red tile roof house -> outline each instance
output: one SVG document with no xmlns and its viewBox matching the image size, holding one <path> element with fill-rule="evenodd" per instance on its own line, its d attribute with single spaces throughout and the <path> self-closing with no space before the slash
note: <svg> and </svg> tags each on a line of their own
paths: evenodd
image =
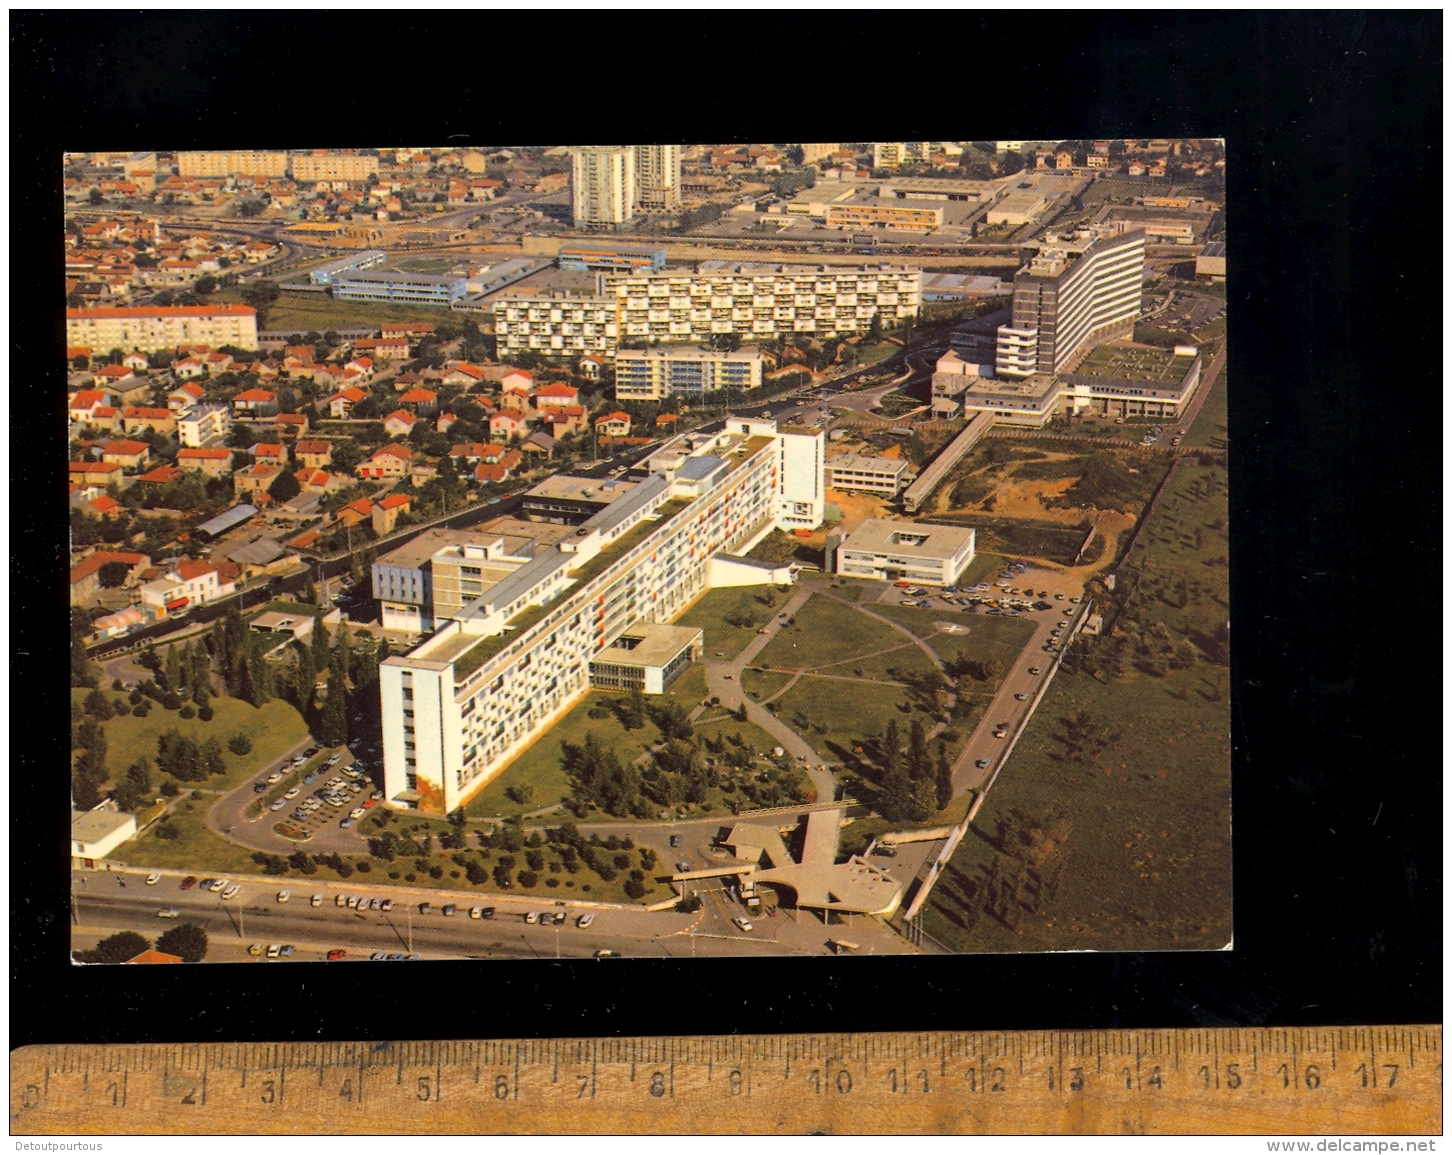
<svg viewBox="0 0 1452 1155">
<path fill-rule="evenodd" d="M 68 467 L 68 474 L 71 481 L 96 484 L 104 488 L 112 482 L 120 483 L 123 476 L 123 467 L 117 463 L 94 461 L 88 462 L 69 462 Z"/>
<path fill-rule="evenodd" d="M 415 388 L 405 393 L 397 400 L 401 408 L 407 408 L 419 416 L 430 416 L 437 412 L 438 405 L 437 394 L 429 389 Z"/>
<path fill-rule="evenodd" d="M 236 471 L 233 475 L 234 494 L 238 496 L 247 495 L 255 498 L 266 493 L 270 487 L 284 471 L 283 465 L 255 464 Z"/>
<path fill-rule="evenodd" d="M 100 593 L 99 571 L 105 566 L 113 562 L 121 562 L 130 567 L 125 584 L 130 584 L 137 580 L 141 571 L 150 566 L 151 559 L 144 554 L 99 550 L 71 568 L 70 575 L 70 604 L 81 606 L 93 604 Z"/>
<path fill-rule="evenodd" d="M 104 390 L 81 390 L 71 397 L 68 410 L 70 419 L 75 422 L 90 421 L 95 408 L 112 405 L 110 394 Z"/>
<path fill-rule="evenodd" d="M 205 363 L 198 357 L 188 357 L 173 363 L 172 368 L 173 376 L 179 379 L 186 380 L 203 376 L 206 372 Z"/>
<path fill-rule="evenodd" d="M 121 465 L 125 469 L 140 469 L 145 467 L 149 460 L 150 452 L 149 445 L 145 442 L 123 439 L 106 441 L 102 448 L 102 461 Z"/>
<path fill-rule="evenodd" d="M 414 322 L 384 324 L 380 331 L 383 339 L 405 337 L 420 338 L 433 335 L 435 330 L 433 323 Z"/>
<path fill-rule="evenodd" d="M 121 364 L 128 369 L 137 370 L 145 370 L 149 368 L 149 361 L 147 357 L 138 351 L 134 351 L 124 357 Z"/>
<path fill-rule="evenodd" d="M 583 407 L 577 405 L 568 407 L 562 410 L 552 410 L 549 414 L 549 418 L 552 425 L 552 435 L 557 439 L 572 433 L 581 432 L 586 428 L 586 413 Z"/>
<path fill-rule="evenodd" d="M 181 412 L 191 408 L 205 397 L 205 390 L 203 386 L 189 382 L 172 391 L 167 398 L 167 407 L 174 412 Z"/>
<path fill-rule="evenodd" d="M 345 373 L 351 369 L 365 378 L 372 376 L 375 367 L 373 359 L 367 356 L 356 356 L 344 365 Z"/>
<path fill-rule="evenodd" d="M 293 439 L 308 431 L 310 425 L 307 415 L 302 413 L 280 413 L 275 416 L 273 423 L 274 431 L 285 439 Z"/>
<path fill-rule="evenodd" d="M 251 452 L 256 464 L 287 465 L 287 454 L 285 446 L 280 443 L 258 443 L 252 447 Z"/>
<path fill-rule="evenodd" d="M 474 477 L 476 481 L 487 483 L 498 483 L 508 480 L 510 476 L 510 470 L 502 464 L 481 464 L 475 467 Z"/>
<path fill-rule="evenodd" d="M 188 472 L 201 472 L 210 477 L 225 476 L 231 472 L 231 451 L 220 448 L 183 448 L 177 454 L 177 467 Z"/>
<path fill-rule="evenodd" d="M 594 424 L 597 433 L 615 437 L 629 436 L 631 427 L 631 417 L 623 411 L 616 411 L 596 419 Z"/>
<path fill-rule="evenodd" d="M 174 466 L 165 464 L 156 466 L 150 470 L 136 476 L 135 481 L 141 483 L 159 485 L 166 485 L 184 476 L 185 471 Z"/>
<path fill-rule="evenodd" d="M 407 446 L 399 444 L 390 444 L 379 448 L 368 461 L 360 464 L 355 471 L 357 477 L 365 479 L 377 479 L 403 477 L 408 473 L 412 452 Z"/>
<path fill-rule="evenodd" d="M 533 374 L 525 370 L 515 370 L 502 377 L 500 382 L 502 394 L 516 393 L 527 397 L 533 388 L 534 382 Z"/>
<path fill-rule="evenodd" d="M 579 389 L 563 383 L 551 383 L 543 386 L 536 390 L 533 399 L 535 407 L 541 410 L 558 408 L 562 409 L 577 404 L 579 400 Z"/>
<path fill-rule="evenodd" d="M 233 401 L 234 414 L 239 418 L 254 417 L 273 417 L 278 413 L 277 397 L 274 393 L 260 389 L 250 389 L 237 394 Z"/>
<path fill-rule="evenodd" d="M 374 506 L 371 517 L 374 531 L 377 536 L 382 537 L 393 531 L 396 526 L 399 515 L 407 511 L 411 504 L 411 497 L 401 494 L 389 494 Z"/>
<path fill-rule="evenodd" d="M 354 406 L 365 399 L 368 395 L 362 390 L 355 387 L 348 387 L 331 396 L 321 403 L 334 419 L 343 419 L 348 417 Z"/>
<path fill-rule="evenodd" d="M 450 368 L 443 373 L 441 379 L 443 384 L 452 385 L 456 384 L 468 387 L 477 385 L 486 380 L 485 371 L 477 366 L 467 363 L 461 363 Z"/>
<path fill-rule="evenodd" d="M 490 433 L 492 437 L 513 437 L 522 436 L 527 432 L 529 427 L 523 417 L 518 412 L 510 410 L 502 410 L 489 418 Z"/>
<path fill-rule="evenodd" d="M 150 429 L 163 434 L 173 434 L 177 427 L 177 414 L 169 408 L 128 406 L 122 409 L 121 418 L 122 429 L 126 432 L 133 432 L 139 429 Z"/>
<path fill-rule="evenodd" d="M 396 359 L 407 360 L 410 352 L 410 343 L 406 337 L 365 338 L 354 343 L 354 353 L 367 352 L 379 360 L 388 361 Z"/>
<path fill-rule="evenodd" d="M 339 509 L 334 516 L 335 523 L 350 527 L 354 527 L 366 520 L 370 520 L 373 507 L 372 501 L 365 497 Z"/>
<path fill-rule="evenodd" d="M 441 414 L 436 418 L 435 425 L 436 432 L 441 433 L 447 433 L 452 426 L 457 423 L 458 419 L 457 415 L 446 412 Z"/>
<path fill-rule="evenodd" d="M 311 469 L 323 469 L 332 464 L 332 443 L 325 440 L 297 440 L 294 447 L 294 458 L 299 465 Z"/>
<path fill-rule="evenodd" d="M 384 420 L 383 424 L 384 432 L 391 436 L 405 436 L 409 434 L 418 420 L 411 414 L 402 410 L 396 410 L 388 415 Z"/>
</svg>

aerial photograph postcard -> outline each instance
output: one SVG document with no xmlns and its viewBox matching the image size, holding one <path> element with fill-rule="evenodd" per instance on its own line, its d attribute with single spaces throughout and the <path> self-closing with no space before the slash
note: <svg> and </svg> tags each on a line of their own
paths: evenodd
<svg viewBox="0 0 1452 1155">
<path fill-rule="evenodd" d="M 71 950 L 76 965 L 981 954 L 1075 951 L 1216 951 L 1232 948 L 1225 140 L 1134 139 L 528 145 L 167 151 L 165 139 L 63 156 L 70 558 Z"/>
</svg>

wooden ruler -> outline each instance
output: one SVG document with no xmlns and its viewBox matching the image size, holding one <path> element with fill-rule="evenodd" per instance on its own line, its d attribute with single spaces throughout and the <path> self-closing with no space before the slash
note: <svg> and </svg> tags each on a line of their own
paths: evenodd
<svg viewBox="0 0 1452 1155">
<path fill-rule="evenodd" d="M 406 1042 L 38 1046 L 11 1054 L 10 1119 L 12 1134 L 640 1134 L 916 1133 L 921 1134 L 1441 1134 L 1441 1026 L 1303 1029 L 1182 1029 L 1063 1032 L 905 1033 Z"/>
</svg>

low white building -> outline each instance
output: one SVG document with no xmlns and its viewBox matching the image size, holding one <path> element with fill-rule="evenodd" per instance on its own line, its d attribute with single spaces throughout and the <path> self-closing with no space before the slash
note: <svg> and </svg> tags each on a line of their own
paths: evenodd
<svg viewBox="0 0 1452 1155">
<path fill-rule="evenodd" d="M 178 438 L 183 448 L 205 448 L 222 445 L 231 429 L 232 419 L 229 407 L 222 404 L 204 404 L 193 407 L 178 418 L 177 427 Z"/>
<path fill-rule="evenodd" d="M 909 464 L 905 459 L 861 456 L 852 453 L 828 458 L 826 465 L 826 484 L 829 489 L 876 493 L 893 498 L 907 485 Z"/>
<path fill-rule="evenodd" d="M 975 533 L 972 529 L 884 519 L 870 519 L 844 538 L 836 554 L 836 571 L 839 575 L 894 582 L 901 580 L 940 586 L 954 585 L 975 556 Z"/>
<path fill-rule="evenodd" d="M 108 855 L 137 832 L 135 815 L 103 807 L 85 812 L 72 810 L 71 831 L 71 856 L 89 867 Z"/>
</svg>

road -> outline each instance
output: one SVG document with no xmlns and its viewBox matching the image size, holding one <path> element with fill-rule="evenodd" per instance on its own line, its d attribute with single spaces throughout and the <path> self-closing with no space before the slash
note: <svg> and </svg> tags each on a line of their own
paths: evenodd
<svg viewBox="0 0 1452 1155">
<path fill-rule="evenodd" d="M 373 951 L 414 952 L 426 958 L 492 957 L 579 958 L 604 950 L 635 957 L 666 957 L 825 954 L 838 931 L 805 912 L 785 912 L 754 920 L 753 932 L 742 932 L 729 923 L 742 910 L 717 887 L 706 891 L 702 910 L 694 913 L 619 908 L 587 903 L 554 903 L 547 899 L 473 895 L 365 885 L 240 880 L 241 893 L 229 903 L 213 892 L 179 891 L 179 874 L 169 871 L 157 886 L 145 887 L 143 873 L 127 873 L 124 889 L 112 882 L 121 875 L 103 872 L 78 872 L 74 877 L 73 941 L 80 947 L 122 930 L 133 930 L 153 939 L 172 926 L 191 921 L 206 930 L 211 940 L 210 961 L 265 960 L 245 954 L 251 943 L 291 943 L 298 948 L 291 961 L 319 961 L 333 948 L 346 948 L 350 960 L 365 960 Z M 905 953 L 913 950 L 877 920 L 858 918 L 845 930 L 865 953 Z M 335 904 L 337 895 L 392 896 L 395 909 L 361 914 Z M 567 922 L 559 927 L 525 923 L 525 912 L 564 910 Z M 494 906 L 495 918 L 475 920 L 467 916 L 471 904 Z M 584 912 L 595 915 L 591 927 L 581 929 L 576 922 Z M 160 919 L 157 910 L 177 908 L 178 919 Z M 457 914 L 443 916 L 442 903 L 458 902 Z M 280 886 L 291 890 L 286 904 L 275 900 Z M 313 893 L 324 896 L 321 906 L 308 905 Z M 429 914 L 419 912 L 418 902 L 434 904 Z"/>
</svg>

